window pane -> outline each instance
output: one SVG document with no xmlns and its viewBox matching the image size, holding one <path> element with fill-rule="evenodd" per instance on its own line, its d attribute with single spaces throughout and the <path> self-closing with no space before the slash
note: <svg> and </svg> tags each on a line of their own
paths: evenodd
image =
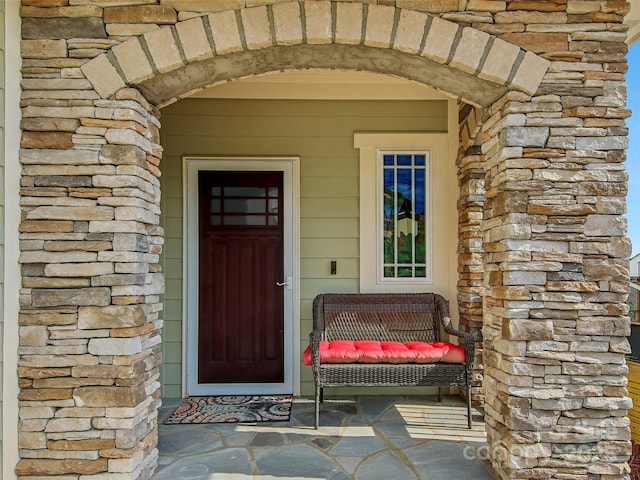
<svg viewBox="0 0 640 480">
<path fill-rule="evenodd" d="M 211 225 L 220 225 L 221 223 L 221 217 L 218 215 L 214 215 L 212 216 L 211 217 Z"/>
<path fill-rule="evenodd" d="M 216 213 L 220 213 L 221 209 L 221 203 L 220 199 L 212 199 L 211 202 L 211 212 Z"/>
<path fill-rule="evenodd" d="M 393 234 L 393 225 L 391 225 L 391 231 L 385 231 L 384 236 L 384 260 L 383 258 L 384 263 L 394 263 L 395 259 L 395 237 Z"/>
<path fill-rule="evenodd" d="M 384 155 L 383 156 L 383 163 L 385 166 L 390 165 L 394 165 L 395 161 L 395 156 L 393 155 L 386 154 Z"/>
<path fill-rule="evenodd" d="M 415 222 L 414 226 L 416 230 L 415 235 L 415 263 L 426 263 L 426 238 L 425 193 L 425 169 L 415 169 L 415 194 L 414 217 Z"/>
<path fill-rule="evenodd" d="M 403 165 L 403 166 L 412 164 L 412 155 L 408 155 L 407 154 L 403 155 L 398 155 L 397 157 L 397 161 L 398 165 Z"/>
<path fill-rule="evenodd" d="M 426 268 L 424 267 L 416 267 L 415 270 L 415 277 L 422 278 L 426 277 Z"/>
<path fill-rule="evenodd" d="M 385 168 L 384 171 L 384 178 L 383 183 L 385 191 L 389 190 L 390 191 L 395 190 L 395 169 L 389 168 Z"/>
<path fill-rule="evenodd" d="M 226 196 L 239 197 L 266 197 L 266 189 L 262 187 L 251 187 L 235 186 L 233 187 L 224 187 L 224 193 Z"/>
<path fill-rule="evenodd" d="M 397 204 L 396 203 L 395 180 L 394 175 L 396 169 L 384 169 L 384 189 L 383 228 L 384 254 L 384 263 L 395 263 L 395 233 Z"/>
<path fill-rule="evenodd" d="M 422 154 L 418 155 L 415 155 L 415 165 L 420 166 L 424 166 L 426 162 L 426 155 Z"/>
<path fill-rule="evenodd" d="M 269 213 L 273 214 L 277 214 L 278 212 L 278 200 L 276 199 L 270 199 L 268 200 L 269 204 Z"/>
<path fill-rule="evenodd" d="M 402 277 L 404 278 L 413 276 L 412 268 L 410 267 L 399 267 L 398 270 L 398 277 Z"/>
<path fill-rule="evenodd" d="M 252 215 L 234 216 L 230 216 L 228 215 L 224 217 L 224 225 L 254 225 L 258 226 L 260 225 L 264 226 L 266 223 L 266 217 L 262 215 Z"/>
<path fill-rule="evenodd" d="M 269 217 L 268 224 L 271 226 L 277 226 L 278 224 L 278 216 L 274 215 L 269 215 Z"/>
<path fill-rule="evenodd" d="M 213 186 L 215 187 L 211 187 L 211 196 L 220 196 L 221 194 L 221 188 L 219 187 Z"/>
<path fill-rule="evenodd" d="M 397 170 L 397 190 L 403 195 L 404 199 L 411 201 L 412 195 L 413 186 L 412 177 L 412 169 L 403 168 Z"/>
<path fill-rule="evenodd" d="M 269 197 L 273 198 L 277 198 L 278 196 L 278 188 L 276 187 L 270 187 L 269 190 Z"/>
<path fill-rule="evenodd" d="M 405 226 L 411 221 L 407 219 L 398 222 L 398 228 L 399 232 L 396 239 L 398 252 L 397 253 L 397 262 L 404 264 L 409 264 L 413 263 L 412 252 L 413 251 L 412 244 L 413 239 L 411 233 L 407 234 L 402 230 L 410 227 Z"/>
<path fill-rule="evenodd" d="M 425 173 L 424 169 L 415 169 L 415 183 L 416 207 L 415 209 L 417 214 L 424 214 L 425 198 Z"/>
<path fill-rule="evenodd" d="M 394 278 L 395 276 L 395 269 L 392 267 L 385 267 L 384 270 L 384 277 L 387 278 Z"/>
<path fill-rule="evenodd" d="M 266 208 L 266 204 L 265 200 L 261 199 L 240 199 L 236 200 L 225 200 L 225 213 L 265 213 Z"/>
</svg>

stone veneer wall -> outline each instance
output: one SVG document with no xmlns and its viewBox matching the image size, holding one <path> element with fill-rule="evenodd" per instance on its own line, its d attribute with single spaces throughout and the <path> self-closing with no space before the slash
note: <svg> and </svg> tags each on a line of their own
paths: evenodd
<svg viewBox="0 0 640 480">
<path fill-rule="evenodd" d="M 490 459 L 500 478 L 625 479 L 629 437 L 624 356 L 628 349 L 629 322 L 626 309 L 629 245 L 624 218 L 626 179 L 623 163 L 627 146 L 624 24 L 628 3 L 616 1 L 381 0 L 369 3 L 183 0 L 23 0 L 22 190 L 21 261 L 23 265 L 20 324 L 20 477 L 148 478 L 157 459 L 156 430 L 162 277 L 157 264 L 163 237 L 158 221 L 160 158 L 158 111 L 147 101 L 168 102 L 210 79 L 196 68 L 200 61 L 237 52 L 248 62 L 228 63 L 230 79 L 258 57 L 280 68 L 286 46 L 316 43 L 303 51 L 314 56 L 322 45 L 339 53 L 336 67 L 408 71 L 430 83 L 449 78 L 438 86 L 486 108 L 487 115 L 476 143 L 482 152 L 464 149 L 459 161 L 461 187 L 477 176 L 480 162 L 485 173 L 483 214 L 484 284 L 483 310 L 485 403 Z M 460 282 L 471 322 L 477 322 L 477 276 Z M 463 196 L 460 217 L 476 220 L 478 183 Z M 478 266 L 475 240 L 461 247 L 461 256 L 470 254 L 469 270 Z M 428 75 L 417 67 L 411 56 L 429 59 Z M 366 64 L 368 54 L 400 62 Z M 243 7 L 238 13 L 209 13 Z M 435 16 L 395 8 L 417 9 Z"/>
<path fill-rule="evenodd" d="M 23 286 L 21 297 L 19 363 L 20 389 L 19 476 L 42 476 L 131 472 L 132 478 L 147 477 L 157 460 L 157 410 L 160 399 L 159 381 L 161 312 L 159 295 L 163 293 L 163 278 L 158 265 L 163 239 L 159 221 L 159 149 L 157 115 L 136 90 L 121 90 L 114 100 L 98 101 L 87 87 L 85 79 L 60 78 L 56 95 L 74 99 L 50 101 L 46 91 L 39 91 L 40 102 L 25 101 L 21 161 L 23 165 L 22 190 L 23 219 L 20 227 Z M 25 80 L 25 97 L 34 92 L 31 88 L 47 90 L 52 84 L 50 79 Z"/>
<path fill-rule="evenodd" d="M 459 192 L 458 207 L 458 268 L 459 278 L 457 283 L 460 324 L 461 328 L 467 331 L 474 329 L 481 332 L 483 322 L 482 297 L 484 293 L 484 276 L 483 255 L 484 251 L 482 226 L 484 202 L 484 159 L 479 146 L 473 145 L 481 129 L 484 110 L 462 102 L 459 113 L 459 124 L 460 148 L 457 160 Z M 477 342 L 471 393 L 473 405 L 484 406 L 484 391 L 482 387 L 483 371 L 483 353 L 482 342 Z"/>
<path fill-rule="evenodd" d="M 21 460 L 15 469 L 19 477 L 41 477 L 112 474 L 106 478 L 148 478 L 157 461 L 157 409 L 160 403 L 159 373 L 161 336 L 160 300 L 165 283 L 158 263 L 164 236 L 159 224 L 160 175 L 159 114 L 135 89 L 124 89 L 109 100 L 101 100 L 78 68 L 90 58 L 119 43 L 118 39 L 106 38 L 102 8 L 94 5 L 67 6 L 68 2 L 53 2 L 62 7 L 38 8 L 52 3 L 35 1 L 23 5 L 23 67 L 21 181 L 23 220 L 20 226 L 22 277 L 19 360 L 20 408 L 19 443 Z"/>
<path fill-rule="evenodd" d="M 608 23 L 606 31 L 569 31 L 569 49 L 554 63 L 533 99 L 512 91 L 489 109 L 490 117 L 482 127 L 482 152 L 485 158 L 485 206 L 484 210 L 485 292 L 483 309 L 485 410 L 492 463 L 502 478 L 522 479 L 541 478 L 628 479 L 626 461 L 630 451 L 630 439 L 625 354 L 630 351 L 626 337 L 630 332 L 626 297 L 628 293 L 630 242 L 626 237 L 625 200 L 627 175 L 623 163 L 627 146 L 625 64 L 624 28 Z M 602 16 L 610 21 L 616 19 L 615 11 Z"/>
</svg>

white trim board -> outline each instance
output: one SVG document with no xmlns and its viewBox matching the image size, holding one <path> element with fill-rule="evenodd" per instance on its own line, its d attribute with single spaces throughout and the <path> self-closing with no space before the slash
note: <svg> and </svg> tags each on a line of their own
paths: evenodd
<svg viewBox="0 0 640 480">
<path fill-rule="evenodd" d="M 5 75 L 4 117 L 5 121 L 4 156 L 4 239 L 4 310 L 2 399 L 2 478 L 9 480 L 17 478 L 15 468 L 19 460 L 18 441 L 18 395 L 19 391 L 17 374 L 19 335 L 18 317 L 19 313 L 19 291 L 22 284 L 21 268 L 18 263 L 19 241 L 19 225 L 21 220 L 20 199 L 19 193 L 21 174 L 19 155 L 21 133 L 20 122 L 22 115 L 19 104 L 21 96 L 21 71 L 20 41 L 21 37 L 20 2 L 14 1 L 4 1 L 5 13 L 4 23 L 5 31 L 5 55 L 4 59 Z"/>
</svg>

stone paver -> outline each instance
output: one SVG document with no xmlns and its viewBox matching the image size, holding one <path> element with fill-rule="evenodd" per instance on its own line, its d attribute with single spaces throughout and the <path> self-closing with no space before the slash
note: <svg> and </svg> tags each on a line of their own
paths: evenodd
<svg viewBox="0 0 640 480">
<path fill-rule="evenodd" d="M 375 478 L 387 478 L 389 479 L 394 478 L 406 480 L 417 479 L 416 475 L 412 471 L 396 454 L 389 451 L 384 451 L 364 461 L 360 468 L 355 473 L 354 478 L 358 480 L 365 480 Z"/>
<path fill-rule="evenodd" d="M 421 445 L 404 450 L 407 456 L 420 475 L 421 479 L 457 479 L 461 480 L 471 478 L 475 480 L 493 479 L 493 477 L 481 463 L 471 460 L 479 455 L 475 449 L 463 443 L 443 442 L 431 442 L 426 445 Z M 465 469 L 452 468 L 452 464 L 460 466 L 461 462 L 465 462 Z"/>
<path fill-rule="evenodd" d="M 175 400 L 166 401 L 159 415 L 159 463 L 152 480 L 180 480 L 301 478 L 341 480 L 369 480 L 399 478 L 410 480 L 422 480 L 435 478 L 488 480 L 493 478 L 484 461 L 485 433 L 479 412 L 475 412 L 473 430 L 466 429 L 466 407 L 458 397 L 445 397 L 442 404 L 429 397 L 379 396 L 363 396 L 327 400 L 321 407 L 321 428 L 313 429 L 313 402 L 309 399 L 295 399 L 290 422 L 247 424 L 168 425 L 162 423 L 179 403 Z"/>
</svg>

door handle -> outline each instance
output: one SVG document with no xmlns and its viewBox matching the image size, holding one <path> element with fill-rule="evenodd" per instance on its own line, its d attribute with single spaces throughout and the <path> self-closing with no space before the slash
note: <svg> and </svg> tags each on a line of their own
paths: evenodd
<svg viewBox="0 0 640 480">
<path fill-rule="evenodd" d="M 291 290 L 292 288 L 292 277 L 291 278 L 290 276 L 285 278 L 287 279 L 283 282 L 276 282 L 276 286 L 283 287 L 285 287 L 286 290 Z"/>
</svg>

